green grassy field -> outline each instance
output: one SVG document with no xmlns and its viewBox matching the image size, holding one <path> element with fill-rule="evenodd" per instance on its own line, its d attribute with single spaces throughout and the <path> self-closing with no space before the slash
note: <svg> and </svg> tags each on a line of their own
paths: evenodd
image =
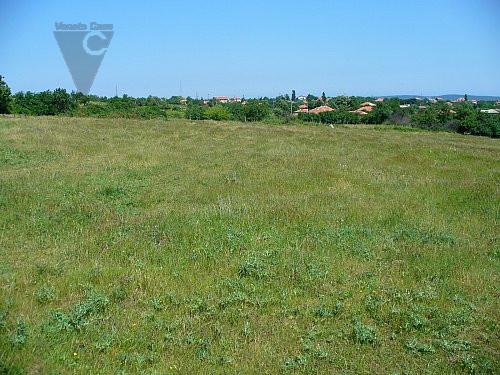
<svg viewBox="0 0 500 375">
<path fill-rule="evenodd" d="M 382 127 L 275 126 L 259 124 L 81 119 L 29 118 L 0 118 L 0 373 L 56 374 L 61 373 L 95 374 L 294 373 L 407 374 L 426 373 L 498 373 L 500 369 L 499 290 L 500 140 L 444 133 L 408 132 Z"/>
</svg>

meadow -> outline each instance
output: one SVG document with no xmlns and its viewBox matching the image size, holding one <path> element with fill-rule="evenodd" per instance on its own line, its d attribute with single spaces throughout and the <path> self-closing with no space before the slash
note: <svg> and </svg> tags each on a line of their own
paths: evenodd
<svg viewBox="0 0 500 375">
<path fill-rule="evenodd" d="M 339 126 L 275 125 L 183 120 L 140 120 L 43 117 L 0 118 L 0 374 L 193 374 L 197 373 L 324 374 L 411 374 L 500 373 L 499 290 L 500 144 L 498 139 L 380 126 Z"/>
</svg>

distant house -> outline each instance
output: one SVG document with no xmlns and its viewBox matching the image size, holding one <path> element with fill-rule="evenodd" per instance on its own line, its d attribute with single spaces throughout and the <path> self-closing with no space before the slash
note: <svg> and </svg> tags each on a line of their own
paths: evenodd
<svg viewBox="0 0 500 375">
<path fill-rule="evenodd" d="M 309 112 L 307 108 L 303 109 L 299 109 L 293 112 L 296 114 L 303 113 L 307 113 Z"/>
<path fill-rule="evenodd" d="M 300 101 L 307 101 L 307 96 L 303 95 L 299 96 L 296 98 Z"/>
<path fill-rule="evenodd" d="M 398 106 L 403 109 L 405 108 L 409 108 L 412 106 L 409 104 L 403 104 Z"/>
<path fill-rule="evenodd" d="M 308 107 L 308 105 L 306 104 L 301 104 L 300 106 L 299 104 L 299 109 L 293 112 L 296 114 L 303 113 L 307 113 L 309 112 Z"/>
<path fill-rule="evenodd" d="M 375 105 L 371 106 L 372 105 L 362 105 L 361 107 L 354 111 L 350 111 L 353 113 L 356 113 L 362 116 L 367 114 L 375 109 Z M 365 104 L 369 104 L 367 103 L 362 103 Z"/>
<path fill-rule="evenodd" d="M 362 107 L 376 107 L 376 104 L 375 104 L 371 102 L 365 102 L 360 105 Z"/>
<path fill-rule="evenodd" d="M 349 112 L 358 114 L 362 116 L 367 114 L 376 108 L 376 104 L 369 102 L 365 102 L 361 104 L 362 105 L 358 109 L 353 111 L 349 111 Z"/>
<path fill-rule="evenodd" d="M 500 114 L 500 110 L 498 109 L 484 109 L 480 111 L 481 113 L 494 114 Z"/>
<path fill-rule="evenodd" d="M 350 113 L 354 113 L 362 116 L 367 115 L 367 112 L 362 111 L 359 109 L 357 110 L 349 111 Z"/>
<path fill-rule="evenodd" d="M 370 112 L 376 108 L 373 106 L 366 105 L 361 107 L 357 110 L 359 111 L 368 112 Z"/>
<path fill-rule="evenodd" d="M 385 98 L 380 97 L 382 98 L 378 98 L 374 101 L 377 102 L 384 102 Z"/>
<path fill-rule="evenodd" d="M 181 97 L 180 102 L 180 104 L 187 104 L 187 99 L 183 97 Z"/>
<path fill-rule="evenodd" d="M 226 96 L 217 96 L 213 97 L 214 100 L 221 103 L 227 103 L 229 102 L 229 98 Z"/>
<path fill-rule="evenodd" d="M 421 105 L 417 107 L 420 109 L 425 109 L 428 107 L 424 105 Z"/>
<path fill-rule="evenodd" d="M 334 111 L 334 109 L 328 106 L 324 105 L 323 105 L 310 110 L 309 113 L 315 114 L 319 114 L 320 113 Z"/>
<path fill-rule="evenodd" d="M 240 103 L 242 102 L 242 98 L 240 97 L 236 97 L 230 98 L 226 96 L 216 96 L 212 98 L 217 102 L 225 104 L 226 103 Z"/>
</svg>

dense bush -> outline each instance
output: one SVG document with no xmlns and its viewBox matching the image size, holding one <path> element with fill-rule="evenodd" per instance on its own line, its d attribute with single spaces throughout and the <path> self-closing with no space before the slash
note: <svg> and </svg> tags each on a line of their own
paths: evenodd
<svg viewBox="0 0 500 375">
<path fill-rule="evenodd" d="M 361 122 L 360 117 L 358 114 L 347 111 L 331 111 L 329 112 L 324 112 L 319 114 L 307 113 L 300 113 L 298 116 L 299 120 L 310 122 L 314 122 L 328 124 L 357 124 Z"/>
<path fill-rule="evenodd" d="M 202 120 L 206 118 L 205 113 L 204 107 L 201 105 L 197 103 L 189 103 L 187 106 L 185 115 L 187 119 L 196 120 Z"/>
<path fill-rule="evenodd" d="M 427 108 L 419 110 L 413 115 L 412 120 L 412 124 L 415 126 L 432 130 L 442 130 L 446 129 L 449 130 L 453 130 L 452 117 L 453 119 L 452 113 L 449 106 L 444 103 L 438 103 Z"/>
<path fill-rule="evenodd" d="M 232 119 L 233 120 L 246 122 L 247 121 L 261 121 L 265 119 L 269 116 L 270 112 L 268 103 L 263 101 L 253 100 L 244 104 L 240 103 L 218 104 L 214 106 L 204 106 L 196 102 L 189 103 L 187 106 L 185 116 L 190 119 L 209 119 L 219 121 Z"/>
<path fill-rule="evenodd" d="M 412 124 L 417 127 L 435 130 L 445 130 L 457 132 L 464 134 L 481 135 L 493 137 L 500 137 L 500 115 L 481 113 L 479 109 L 468 103 L 464 103 L 456 106 L 453 111 L 445 104 L 437 104 L 416 112 L 412 118 Z"/>
<path fill-rule="evenodd" d="M 169 114 L 174 114 L 178 109 L 179 105 L 170 103 L 165 99 L 150 96 L 146 98 L 135 98 L 125 95 L 121 97 L 114 97 L 110 98 L 87 95 L 80 93 L 69 93 L 62 89 L 57 89 L 53 91 L 46 91 L 38 93 L 26 92 L 19 92 L 12 96 L 11 112 L 15 114 L 36 115 L 63 115 L 83 117 L 107 117 L 105 118 L 117 117 L 143 119 L 163 118 L 167 118 Z"/>
<path fill-rule="evenodd" d="M 329 112 L 324 112 L 320 114 L 320 119 L 322 123 L 333 124 L 356 124 L 360 122 L 360 117 L 358 114 L 347 111 L 331 111 Z"/>
<path fill-rule="evenodd" d="M 205 113 L 206 118 L 209 119 L 218 121 L 229 120 L 231 116 L 231 114 L 227 108 L 221 105 L 217 105 L 215 106 L 206 108 Z"/>
<path fill-rule="evenodd" d="M 233 120 L 245 122 L 246 120 L 245 107 L 243 104 L 239 103 L 232 103 L 227 105 L 227 107 L 231 114 L 231 117 Z"/>
<path fill-rule="evenodd" d="M 11 92 L 9 87 L 6 83 L 1 75 L 0 76 L 0 114 L 10 113 L 10 109 L 11 97 Z"/>
<path fill-rule="evenodd" d="M 392 112 L 390 106 L 380 103 L 375 107 L 375 109 L 365 115 L 360 117 L 361 122 L 367 124 L 382 124 L 388 120 Z"/>
<path fill-rule="evenodd" d="M 299 113 L 298 115 L 298 119 L 305 122 L 311 122 L 320 123 L 321 121 L 321 119 L 319 115 L 318 114 L 310 113 Z"/>
<path fill-rule="evenodd" d="M 244 107 L 245 121 L 261 121 L 265 119 L 270 113 L 269 106 L 267 102 L 263 102 L 256 100 L 252 100 L 247 103 Z"/>
<path fill-rule="evenodd" d="M 31 115 L 56 115 L 66 113 L 75 108 L 77 104 L 73 95 L 69 94 L 63 89 L 57 89 L 53 91 L 48 90 L 40 93 L 22 92 L 17 93 L 13 96 L 12 109 L 12 113 Z"/>
</svg>

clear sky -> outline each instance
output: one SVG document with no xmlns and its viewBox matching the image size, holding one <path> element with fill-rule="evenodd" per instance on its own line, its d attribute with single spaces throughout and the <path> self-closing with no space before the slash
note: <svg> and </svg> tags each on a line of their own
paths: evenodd
<svg viewBox="0 0 500 375">
<path fill-rule="evenodd" d="M 318 0 L 284 1 L 274 0 L 106 1 L 56 1 L 0 0 L 0 72 L 14 91 L 38 91 L 60 87 L 73 91 L 74 85 L 52 33 L 56 21 L 72 23 L 97 21 L 114 25 L 115 34 L 91 90 L 94 94 L 112 96 L 118 83 L 118 92 L 136 96 L 208 95 L 273 96 L 295 89 L 297 93 L 365 95 L 415 94 L 432 95 L 455 93 L 459 94 L 500 95 L 500 0 L 436 0 L 406 1 Z"/>
</svg>

